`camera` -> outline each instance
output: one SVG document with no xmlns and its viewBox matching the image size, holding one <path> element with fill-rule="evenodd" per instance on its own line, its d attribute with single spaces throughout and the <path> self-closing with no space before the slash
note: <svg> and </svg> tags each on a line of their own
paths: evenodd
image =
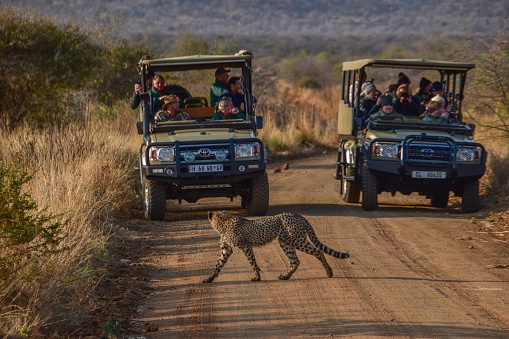
<svg viewBox="0 0 509 339">
<path fill-rule="evenodd" d="M 401 93 L 400 93 L 399 97 L 402 98 L 407 99 L 405 98 L 409 98 L 409 94 L 405 92 Z"/>
</svg>

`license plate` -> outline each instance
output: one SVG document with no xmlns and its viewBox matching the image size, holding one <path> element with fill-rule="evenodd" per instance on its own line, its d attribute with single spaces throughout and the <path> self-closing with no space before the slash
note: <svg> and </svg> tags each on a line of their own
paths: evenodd
<svg viewBox="0 0 509 339">
<path fill-rule="evenodd" d="M 446 172 L 440 171 L 412 171 L 412 178 L 434 179 L 445 179 L 446 177 Z"/>
<path fill-rule="evenodd" d="M 198 173 L 215 172 L 219 172 L 223 171 L 223 165 L 221 164 L 213 164 L 209 165 L 190 165 L 189 168 L 189 173 Z"/>
</svg>

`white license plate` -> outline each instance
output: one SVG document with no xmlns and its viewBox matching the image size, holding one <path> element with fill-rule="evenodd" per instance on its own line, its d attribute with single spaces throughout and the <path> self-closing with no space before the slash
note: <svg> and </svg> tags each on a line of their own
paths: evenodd
<svg viewBox="0 0 509 339">
<path fill-rule="evenodd" d="M 223 165 L 221 164 L 213 164 L 209 165 L 190 165 L 189 168 L 189 173 L 196 173 L 215 172 L 219 172 L 223 171 Z"/>
<path fill-rule="evenodd" d="M 412 171 L 412 178 L 434 179 L 445 179 L 446 177 L 446 172 L 440 171 Z"/>
</svg>

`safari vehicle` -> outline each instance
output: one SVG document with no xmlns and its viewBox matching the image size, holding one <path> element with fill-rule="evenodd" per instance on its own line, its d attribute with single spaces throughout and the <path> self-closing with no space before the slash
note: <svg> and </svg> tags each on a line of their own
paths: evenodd
<svg viewBox="0 0 509 339">
<path fill-rule="evenodd" d="M 180 74 L 183 80 L 198 79 L 207 79 L 208 87 L 214 80 L 214 70 L 220 67 L 231 69 L 232 74 L 241 75 L 245 89 L 245 112 L 247 119 L 214 120 L 210 119 L 215 112 L 215 107 L 208 107 L 208 97 L 195 97 L 182 85 L 168 85 L 169 92 L 164 94 L 177 94 L 184 104 L 183 110 L 191 116 L 192 120 L 154 122 L 155 113 L 152 105 L 152 94 L 145 88 L 140 96 L 142 100 L 142 121 L 138 122 L 138 133 L 144 136 L 139 152 L 140 174 L 142 186 L 144 214 L 147 219 L 156 220 L 163 220 L 166 212 L 166 201 L 170 199 L 194 203 L 203 198 L 213 197 L 240 198 L 242 207 L 246 208 L 249 215 L 266 215 L 269 203 L 269 188 L 266 170 L 266 158 L 263 142 L 255 136 L 263 124 L 262 117 L 255 115 L 255 106 L 252 91 L 251 65 L 253 56 L 249 51 L 242 51 L 233 55 L 201 55 L 154 59 L 142 58 L 138 64 L 142 84 L 146 83 L 147 71 L 151 70 L 158 74 Z"/>
<path fill-rule="evenodd" d="M 432 206 L 442 208 L 448 207 L 450 192 L 462 198 L 461 209 L 464 213 L 475 212 L 480 208 L 479 189 L 479 180 L 485 173 L 487 154 L 482 144 L 473 141 L 475 125 L 463 122 L 461 106 L 467 72 L 475 67 L 475 64 L 417 59 L 412 60 L 365 59 L 343 63 L 342 90 L 338 118 L 338 133 L 340 140 L 337 157 L 335 178 L 340 181 L 340 196 L 345 203 L 358 203 L 362 193 L 362 208 L 367 211 L 376 210 L 378 206 L 378 195 L 383 192 L 389 192 L 394 196 L 396 192 L 406 195 L 417 192 L 429 199 Z M 401 120 L 375 120 L 366 125 L 359 113 L 360 86 L 355 85 L 355 81 L 361 73 L 376 79 L 375 83 L 378 89 L 388 88 L 399 72 L 403 72 L 416 82 L 424 75 L 428 79 L 435 79 L 444 84 L 444 96 L 448 102 L 448 109 L 457 115 L 454 123 L 442 124 L 425 122 L 419 117 L 405 117 Z"/>
</svg>

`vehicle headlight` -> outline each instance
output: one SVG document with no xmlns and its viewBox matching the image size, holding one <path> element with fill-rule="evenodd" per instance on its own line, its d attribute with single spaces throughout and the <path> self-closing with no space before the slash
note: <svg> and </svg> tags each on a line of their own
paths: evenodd
<svg viewBox="0 0 509 339">
<path fill-rule="evenodd" d="M 468 147 L 464 147 L 460 146 L 457 151 L 456 158 L 457 163 L 478 165 L 481 163 L 482 153 L 482 149 L 479 147 L 471 147 L 473 146 Z"/>
<path fill-rule="evenodd" d="M 240 144 L 235 144 L 235 159 L 240 159 L 247 160 L 249 157 L 253 160 L 261 158 L 260 157 L 260 152 L 261 148 L 259 143 L 244 143 Z"/>
<path fill-rule="evenodd" d="M 175 151 L 174 147 L 151 147 L 149 150 L 149 160 L 152 161 L 166 162 L 175 161 Z"/>
<path fill-rule="evenodd" d="M 400 160 L 400 149 L 399 144 L 393 143 L 374 142 L 371 146 L 371 160 Z"/>
</svg>

